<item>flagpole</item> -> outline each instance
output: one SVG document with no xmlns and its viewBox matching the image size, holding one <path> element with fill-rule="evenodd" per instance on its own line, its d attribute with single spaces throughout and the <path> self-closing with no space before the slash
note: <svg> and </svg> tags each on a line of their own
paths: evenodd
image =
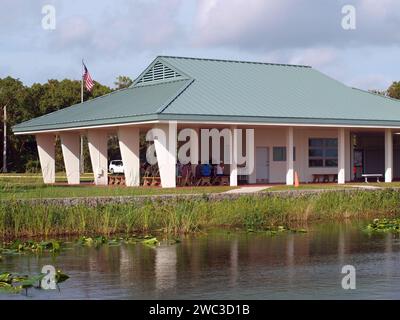
<svg viewBox="0 0 400 320">
<path fill-rule="evenodd" d="M 3 108 L 4 115 L 3 118 L 4 125 L 3 134 L 4 134 L 3 139 L 3 173 L 6 173 L 7 171 L 7 103 Z"/>
<path fill-rule="evenodd" d="M 84 101 L 83 81 L 84 69 L 84 62 L 82 58 L 81 73 L 81 103 L 85 102 Z"/>
<path fill-rule="evenodd" d="M 81 133 L 80 138 L 80 171 L 83 175 L 84 171 L 84 164 L 83 145 L 83 136 Z M 84 63 L 82 58 L 81 73 L 81 103 L 85 102 L 84 101 L 83 81 L 84 67 Z"/>
</svg>

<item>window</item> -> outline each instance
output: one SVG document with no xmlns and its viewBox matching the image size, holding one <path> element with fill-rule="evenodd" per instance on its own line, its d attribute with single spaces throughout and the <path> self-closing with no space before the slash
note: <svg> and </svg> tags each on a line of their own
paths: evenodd
<svg viewBox="0 0 400 320">
<path fill-rule="evenodd" d="M 273 147 L 273 161 L 286 161 L 286 147 Z M 294 162 L 296 160 L 296 156 L 295 147 L 293 149 L 293 158 Z"/>
<path fill-rule="evenodd" d="M 309 167 L 337 167 L 338 163 L 338 143 L 336 138 L 309 138 Z"/>
</svg>

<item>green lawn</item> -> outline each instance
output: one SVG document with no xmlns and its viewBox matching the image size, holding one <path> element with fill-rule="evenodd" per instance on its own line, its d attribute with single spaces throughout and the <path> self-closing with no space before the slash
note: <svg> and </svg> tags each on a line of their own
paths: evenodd
<svg viewBox="0 0 400 320">
<path fill-rule="evenodd" d="M 0 183 L 4 183 L 8 182 L 14 184 L 42 184 L 43 180 L 41 174 L 34 174 L 12 173 L 8 173 L 6 174 L 0 174 Z M 81 175 L 81 182 L 93 182 L 93 173 L 86 173 Z M 67 182 L 67 178 L 65 173 L 56 173 L 56 182 L 59 183 Z"/>
<path fill-rule="evenodd" d="M 349 185 L 360 186 L 373 186 L 385 188 L 398 188 L 400 187 L 400 183 L 399 181 L 388 183 L 383 182 L 379 182 L 379 183 L 375 181 L 376 182 L 371 182 L 367 183 L 363 182 L 348 183 Z"/>
<path fill-rule="evenodd" d="M 367 183 L 363 182 L 349 182 L 343 185 L 339 185 L 335 183 L 318 183 L 302 184 L 298 187 L 282 185 L 275 185 L 263 191 L 274 191 L 297 190 L 326 190 L 350 188 L 353 189 L 357 186 L 362 187 L 366 187 L 370 186 L 384 188 L 400 188 L 400 182 L 385 183 L 383 182 L 378 183 L 376 182 Z"/>
<path fill-rule="evenodd" d="M 163 188 L 155 187 L 140 187 L 134 188 L 114 186 L 95 186 L 88 184 L 83 184 L 78 186 L 58 185 L 46 185 L 42 183 L 42 179 L 40 175 L 24 174 L 0 174 L 0 199 L 19 199 L 36 198 L 85 197 L 108 196 L 127 196 L 169 194 L 192 194 L 217 193 L 227 191 L 234 188 L 222 186 L 200 187 Z M 57 173 L 56 182 L 66 182 L 66 177 Z M 91 181 L 93 175 L 89 174 L 85 174 L 80 181 Z"/>
<path fill-rule="evenodd" d="M 333 189 L 337 189 L 350 188 L 350 187 L 346 185 L 331 184 L 323 183 L 325 184 L 320 183 L 314 184 L 302 184 L 301 185 L 297 187 L 293 186 L 280 185 L 276 185 L 264 190 L 265 191 L 275 191 L 296 190 L 320 190 L 329 189 L 329 190 Z"/>
<path fill-rule="evenodd" d="M 344 185 L 332 184 L 325 183 L 323 184 L 300 184 L 300 186 L 299 187 L 283 185 L 274 185 L 270 188 L 263 190 L 268 192 L 271 191 L 276 191 L 297 190 L 321 190 L 328 189 L 330 190 L 335 189 L 352 188 L 348 185 Z"/>
<path fill-rule="evenodd" d="M 112 196 L 160 195 L 165 194 L 190 194 L 217 193 L 227 191 L 235 188 L 218 186 L 206 187 L 200 187 L 170 188 L 164 189 L 157 187 L 145 187 L 131 188 L 115 186 L 94 186 L 87 183 L 93 180 L 93 174 L 85 174 L 81 176 L 81 181 L 86 183 L 78 186 L 58 185 L 47 185 L 43 184 L 41 174 L 18 174 L 12 173 L 10 174 L 0 174 L 0 199 L 44 198 L 79 197 Z M 400 188 L 400 182 L 386 183 L 364 183 L 359 182 L 355 183 L 349 183 L 345 185 L 339 185 L 334 183 L 306 184 L 302 184 L 298 187 L 282 185 L 274 185 L 263 190 L 267 192 L 272 191 L 309 190 L 319 190 L 324 189 L 331 190 L 347 188 L 354 188 L 354 186 L 376 186 L 384 188 Z M 56 183 L 66 183 L 67 179 L 64 173 L 56 173 Z"/>
</svg>

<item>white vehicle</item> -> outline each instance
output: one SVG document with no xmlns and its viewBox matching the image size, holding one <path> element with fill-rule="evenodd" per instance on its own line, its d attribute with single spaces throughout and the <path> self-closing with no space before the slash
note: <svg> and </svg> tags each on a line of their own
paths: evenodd
<svg viewBox="0 0 400 320">
<path fill-rule="evenodd" d="M 124 173 L 123 163 L 122 160 L 112 160 L 109 165 L 109 172 L 112 174 L 120 174 Z"/>
</svg>

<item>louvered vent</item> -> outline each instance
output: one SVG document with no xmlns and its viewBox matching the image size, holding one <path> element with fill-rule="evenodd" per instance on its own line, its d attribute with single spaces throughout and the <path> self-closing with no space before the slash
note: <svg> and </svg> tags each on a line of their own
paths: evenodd
<svg viewBox="0 0 400 320">
<path fill-rule="evenodd" d="M 137 83 L 144 83 L 163 80 L 178 78 L 182 77 L 182 75 L 181 75 L 167 66 L 166 66 L 160 62 L 156 62 L 152 68 L 145 73 L 142 77 Z"/>
</svg>

